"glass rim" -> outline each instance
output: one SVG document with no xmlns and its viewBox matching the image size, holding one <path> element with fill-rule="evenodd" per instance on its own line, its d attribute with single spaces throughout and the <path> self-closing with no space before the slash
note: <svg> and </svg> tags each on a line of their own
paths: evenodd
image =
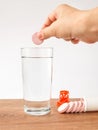
<svg viewBox="0 0 98 130">
<path fill-rule="evenodd" d="M 21 47 L 21 51 L 23 49 L 52 49 L 53 51 L 53 47 Z"/>
<path fill-rule="evenodd" d="M 53 55 L 53 48 L 51 47 L 23 47 L 25 48 L 21 48 L 21 55 L 22 59 L 24 57 L 33 57 L 31 58 L 36 57 L 47 57 L 47 58 L 51 57 L 52 59 Z"/>
</svg>

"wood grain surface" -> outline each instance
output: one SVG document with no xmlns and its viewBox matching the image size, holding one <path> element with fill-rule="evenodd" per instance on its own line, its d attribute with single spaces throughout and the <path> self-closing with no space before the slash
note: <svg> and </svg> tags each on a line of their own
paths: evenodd
<svg viewBox="0 0 98 130">
<path fill-rule="evenodd" d="M 23 108 L 23 100 L 21 99 L 13 99 L 9 100 L 0 100 L 0 130 L 98 130 L 98 112 L 90 112 L 82 113 L 64 114 L 59 114 L 57 111 L 56 105 L 55 105 L 57 100 L 56 99 L 52 99 L 51 102 L 51 113 L 47 115 L 43 116 L 31 116 L 24 113 Z"/>
</svg>

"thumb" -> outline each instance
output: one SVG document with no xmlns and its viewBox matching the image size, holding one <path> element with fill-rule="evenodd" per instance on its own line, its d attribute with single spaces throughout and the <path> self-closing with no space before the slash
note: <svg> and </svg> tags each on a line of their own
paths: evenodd
<svg viewBox="0 0 98 130">
<path fill-rule="evenodd" d="M 40 31 L 40 33 L 38 35 L 39 39 L 44 40 L 49 38 L 53 36 L 57 37 L 56 36 L 56 27 L 57 29 L 56 24 L 52 23 L 54 24 L 49 25 L 51 26 L 46 27 Z"/>
</svg>

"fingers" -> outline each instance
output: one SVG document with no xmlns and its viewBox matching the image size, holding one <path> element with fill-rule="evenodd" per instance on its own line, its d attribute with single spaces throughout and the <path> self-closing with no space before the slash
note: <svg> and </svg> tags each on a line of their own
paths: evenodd
<svg viewBox="0 0 98 130">
<path fill-rule="evenodd" d="M 35 33 L 32 35 L 32 40 L 35 44 L 39 45 L 42 44 L 43 40 L 44 42 L 44 38 L 49 38 L 50 35 L 50 37 L 54 35 L 55 37 L 55 32 L 54 30 L 54 34 L 52 30 L 53 29 L 49 30 L 51 28 L 48 28 L 48 32 L 51 31 L 52 31 L 52 33 L 48 33 L 50 34 L 46 33 L 45 34 L 45 30 L 47 32 L 47 29 L 44 29 L 44 33 L 43 31 Z M 77 38 L 70 38 L 68 39 L 63 39 L 66 41 L 70 41 L 74 44 L 75 44 L 79 43 L 79 39 Z"/>
<path fill-rule="evenodd" d="M 78 44 L 80 40 L 77 38 L 71 38 L 67 39 L 63 39 L 66 41 L 70 41 L 74 44 Z"/>
<path fill-rule="evenodd" d="M 43 41 L 48 38 L 54 36 L 56 36 L 56 32 L 55 34 L 56 30 L 56 26 L 55 28 L 56 24 L 53 23 L 53 24 L 48 27 L 46 27 L 39 32 L 34 33 L 32 36 L 32 41 L 37 45 L 43 44 L 42 43 Z"/>
<path fill-rule="evenodd" d="M 39 45 L 42 44 L 43 40 L 44 42 L 44 38 L 49 38 L 50 35 L 50 37 L 54 35 L 55 35 L 55 31 L 53 35 L 53 31 L 51 35 L 50 32 L 48 35 L 46 32 L 46 35 L 44 35 L 46 30 L 47 33 L 47 30 L 45 28 L 44 30 L 44 34 L 41 30 L 41 32 L 34 33 L 32 36 L 32 40 L 35 44 Z M 69 39 L 63 39 L 66 41 L 70 41 L 74 44 L 75 44 L 79 43 L 79 39 L 77 38 L 71 38 Z M 52 30 L 50 30 L 50 31 L 51 31 Z M 49 30 L 48 30 L 48 31 L 49 31 Z"/>
<path fill-rule="evenodd" d="M 49 15 L 43 25 L 42 28 L 43 29 L 49 26 L 55 21 L 56 21 L 57 17 L 56 19 L 56 15 L 55 12 L 53 12 L 50 14 Z"/>
<path fill-rule="evenodd" d="M 71 39 L 71 41 L 74 45 L 75 44 L 79 43 L 79 39 L 75 38 Z"/>
<path fill-rule="evenodd" d="M 55 36 L 56 23 L 56 19 L 57 20 L 55 11 L 51 12 L 53 13 L 50 13 L 42 27 L 41 30 L 38 35 L 39 39 L 44 40 L 53 36 Z"/>
<path fill-rule="evenodd" d="M 56 22 L 54 22 L 48 27 L 46 27 L 41 30 L 38 36 L 41 40 L 44 40 L 54 36 L 56 37 L 56 32 L 58 27 Z"/>
</svg>

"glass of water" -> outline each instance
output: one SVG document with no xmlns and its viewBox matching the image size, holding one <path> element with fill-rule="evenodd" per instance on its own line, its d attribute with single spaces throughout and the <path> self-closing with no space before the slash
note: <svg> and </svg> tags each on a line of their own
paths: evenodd
<svg viewBox="0 0 98 130">
<path fill-rule="evenodd" d="M 21 48 L 22 66 L 23 87 L 24 103 L 24 111 L 29 114 L 32 115 L 44 115 L 49 113 L 51 108 L 50 105 L 51 91 L 52 83 L 52 79 L 53 57 L 53 50 L 52 48 L 44 47 L 37 47 L 33 48 L 33 47 L 31 48 Z"/>
</svg>

